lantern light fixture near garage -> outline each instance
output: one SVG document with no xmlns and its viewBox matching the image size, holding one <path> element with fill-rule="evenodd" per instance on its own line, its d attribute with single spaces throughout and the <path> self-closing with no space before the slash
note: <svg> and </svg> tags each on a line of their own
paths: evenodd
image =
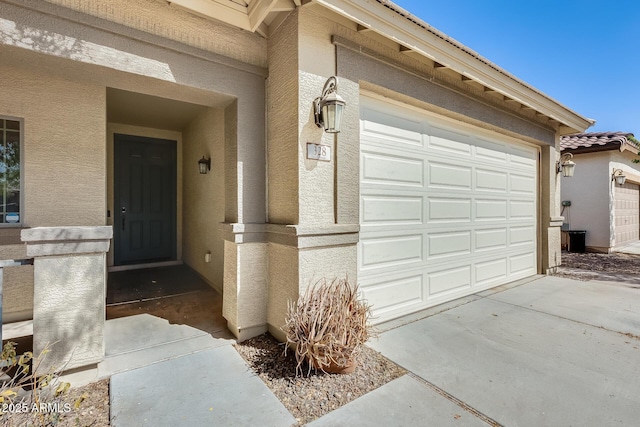
<svg viewBox="0 0 640 427">
<path fill-rule="evenodd" d="M 614 169 L 612 176 L 612 181 L 615 180 L 618 185 L 623 186 L 626 181 L 626 177 L 621 169 Z"/>
<path fill-rule="evenodd" d="M 562 172 L 563 177 L 572 177 L 574 173 L 576 163 L 572 161 L 573 155 L 572 153 L 564 153 L 560 158 L 560 159 L 557 163 L 557 173 Z"/>
<path fill-rule="evenodd" d="M 343 111 L 346 104 L 345 100 L 337 93 L 338 87 L 337 76 L 332 76 L 326 81 L 322 91 L 322 95 L 314 100 L 314 113 L 316 126 L 323 128 L 326 133 L 339 133 L 341 129 L 341 123 Z"/>
<path fill-rule="evenodd" d="M 205 158 L 205 156 L 204 156 L 198 161 L 199 173 L 202 174 L 207 174 L 211 169 L 211 159 L 209 158 Z"/>
</svg>

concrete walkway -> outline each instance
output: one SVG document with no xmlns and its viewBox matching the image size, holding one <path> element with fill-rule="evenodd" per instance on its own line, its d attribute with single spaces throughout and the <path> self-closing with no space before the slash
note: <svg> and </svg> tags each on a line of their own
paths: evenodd
<svg viewBox="0 0 640 427">
<path fill-rule="evenodd" d="M 640 415 L 640 316 L 640 289 L 628 284 L 537 276 L 530 280 L 473 295 L 387 324 L 386 329 L 371 345 L 390 359 L 408 369 L 409 373 L 313 422 L 311 426 L 413 426 L 417 425 L 456 426 L 504 425 L 509 426 L 571 426 L 637 425 Z M 114 426 L 167 425 L 291 426 L 296 421 L 266 387 L 247 367 L 228 342 L 212 344 L 210 348 L 111 376 L 112 421 Z"/>
<path fill-rule="evenodd" d="M 192 426 L 291 426 L 297 422 L 260 379 L 252 373 L 242 358 L 232 346 L 234 342 L 228 333 L 217 338 L 196 328 L 182 324 L 171 324 L 164 319 L 144 314 L 110 320 L 106 324 L 105 335 L 106 359 L 98 365 L 99 377 L 110 377 L 111 422 L 113 427 L 151 426 L 155 427 Z"/>
</svg>

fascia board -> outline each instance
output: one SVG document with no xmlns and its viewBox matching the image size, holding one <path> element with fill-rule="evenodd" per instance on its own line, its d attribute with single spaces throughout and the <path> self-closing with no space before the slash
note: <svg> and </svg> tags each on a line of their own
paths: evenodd
<svg viewBox="0 0 640 427">
<path fill-rule="evenodd" d="M 278 2 L 278 0 L 253 0 L 248 9 L 248 15 L 251 31 L 255 31 L 262 23 L 267 16 L 276 5 Z"/>
<path fill-rule="evenodd" d="M 545 95 L 535 90 L 513 76 L 479 56 L 468 53 L 472 51 L 453 39 L 443 35 L 439 36 L 440 32 L 434 29 L 430 32 L 374 0 L 314 0 L 319 4 L 362 25 L 447 67 L 511 98 L 553 119 L 578 132 L 582 132 L 595 122 L 583 117 Z"/>
<path fill-rule="evenodd" d="M 200 15 L 218 20 L 240 28 L 253 32 L 252 26 L 249 17 L 247 13 L 246 8 L 234 7 L 223 4 L 215 0 L 169 0 L 169 3 L 188 9 Z M 226 2 L 230 5 L 235 5 L 231 2 Z"/>
</svg>

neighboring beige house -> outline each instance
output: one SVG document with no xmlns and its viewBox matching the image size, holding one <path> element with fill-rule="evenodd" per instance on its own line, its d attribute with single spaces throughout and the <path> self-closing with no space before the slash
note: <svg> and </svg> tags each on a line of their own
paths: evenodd
<svg viewBox="0 0 640 427">
<path fill-rule="evenodd" d="M 601 133 L 586 133 L 563 136 L 561 140 L 562 153 L 571 153 L 576 164 L 574 177 L 562 179 L 561 192 L 562 200 L 570 202 L 571 206 L 564 208 L 565 221 L 572 230 L 587 230 L 585 243 L 587 250 L 601 252 L 611 252 L 640 240 L 640 165 L 633 161 L 640 159 L 638 155 L 640 146 L 632 133 L 618 132 L 603 132 Z M 625 177 L 622 185 L 614 178 L 621 175 Z"/>
<path fill-rule="evenodd" d="M 51 363 L 72 357 L 69 368 L 93 366 L 105 356 L 103 343 L 105 278 L 111 269 L 185 262 L 223 294 L 223 314 L 231 331 L 242 340 L 269 330 L 279 337 L 288 302 L 310 283 L 322 277 L 347 277 L 360 283 L 380 322 L 495 286 L 553 270 L 560 262 L 560 176 L 556 172 L 561 136 L 585 131 L 592 123 L 387 0 L 172 0 L 49 0 L 1 0 L 0 5 L 0 116 L 5 147 L 3 161 L 13 173 L 5 175 L 0 252 L 4 277 L 3 321 L 15 322 L 33 318 L 34 350 L 57 340 Z M 329 134 L 314 124 L 314 104 L 329 76 L 338 78 L 338 93 L 346 102 L 340 134 Z M 211 158 L 210 171 L 200 175 L 198 160 Z"/>
</svg>

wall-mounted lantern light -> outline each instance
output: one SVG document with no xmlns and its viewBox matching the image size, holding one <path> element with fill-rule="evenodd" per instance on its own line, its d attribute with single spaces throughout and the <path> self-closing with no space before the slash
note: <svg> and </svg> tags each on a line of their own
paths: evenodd
<svg viewBox="0 0 640 427">
<path fill-rule="evenodd" d="M 612 176 L 612 181 L 615 180 L 618 185 L 623 186 L 626 181 L 626 177 L 621 169 L 614 169 Z"/>
<path fill-rule="evenodd" d="M 576 164 L 572 161 L 573 155 L 572 153 L 566 153 L 561 156 L 559 161 L 557 163 L 557 173 L 562 172 L 563 177 L 572 177 L 574 173 L 575 166 Z"/>
<path fill-rule="evenodd" d="M 323 128 L 326 133 L 339 133 L 341 129 L 341 123 L 343 110 L 346 104 L 343 98 L 337 94 L 338 86 L 337 78 L 333 76 L 326 81 L 323 89 L 322 96 L 314 99 L 314 112 L 316 125 Z"/>
<path fill-rule="evenodd" d="M 207 172 L 211 170 L 211 160 L 210 158 L 206 159 L 204 155 L 198 162 L 199 172 L 201 174 L 207 174 Z"/>
</svg>

